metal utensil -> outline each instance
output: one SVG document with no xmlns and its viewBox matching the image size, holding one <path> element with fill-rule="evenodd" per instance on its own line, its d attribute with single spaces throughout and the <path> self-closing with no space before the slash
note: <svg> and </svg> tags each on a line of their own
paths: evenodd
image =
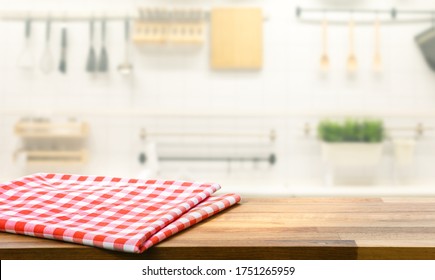
<svg viewBox="0 0 435 280">
<path fill-rule="evenodd" d="M 47 19 L 46 24 L 46 29 L 45 40 L 46 38 L 43 54 L 40 61 L 40 68 L 42 72 L 46 74 L 50 73 L 53 69 L 54 61 L 53 55 L 50 48 L 51 27 L 51 23 L 50 19 Z"/>
<path fill-rule="evenodd" d="M 90 43 L 87 60 L 86 65 L 86 71 L 89 72 L 95 72 L 97 69 L 96 65 L 97 61 L 96 56 L 94 45 L 94 20 L 92 20 L 91 19 L 89 28 L 90 38 Z"/>
<path fill-rule="evenodd" d="M 101 41 L 102 39 L 101 45 L 102 43 L 100 55 L 98 63 L 98 71 L 101 72 L 107 72 L 108 70 L 108 64 L 109 64 L 107 51 L 106 48 L 106 22 L 107 21 L 103 20 L 101 26 Z"/>
<path fill-rule="evenodd" d="M 357 68 L 357 61 L 354 48 L 354 22 L 352 18 L 349 23 L 349 53 L 347 61 L 347 70 L 350 72 L 354 72 Z"/>
<path fill-rule="evenodd" d="M 25 24 L 25 43 L 22 51 L 18 59 L 17 63 L 18 67 L 19 67 L 26 70 L 30 70 L 33 68 L 34 64 L 34 59 L 33 54 L 31 48 L 31 19 L 26 19 Z"/>
<path fill-rule="evenodd" d="M 128 75 L 132 72 L 133 68 L 133 66 L 130 61 L 130 25 L 129 19 L 125 19 L 125 47 L 124 52 L 125 50 L 124 56 L 124 60 L 118 67 L 118 72 L 122 74 L 123 75 Z"/>
<path fill-rule="evenodd" d="M 322 54 L 320 60 L 320 65 L 322 70 L 325 71 L 329 69 L 329 57 L 327 52 L 328 36 L 328 32 L 327 27 L 328 29 L 328 23 L 325 17 L 322 23 Z"/>
<path fill-rule="evenodd" d="M 146 154 L 145 147 L 143 147 L 142 151 L 139 153 L 139 157 L 138 158 L 141 165 L 144 165 L 147 159 Z M 146 134 L 145 129 L 142 128 L 140 131 L 140 138 L 142 146 L 146 146 L 145 145 L 146 141 Z"/>
<path fill-rule="evenodd" d="M 435 71 L 435 13 L 433 13 L 432 16 L 432 26 L 428 29 L 415 36 L 415 40 L 421 51 L 426 61 L 432 70 Z"/>
<path fill-rule="evenodd" d="M 66 53 L 67 51 L 67 30 L 64 26 L 61 31 L 61 54 L 59 66 L 59 71 L 62 73 L 66 73 L 67 69 Z"/>
</svg>

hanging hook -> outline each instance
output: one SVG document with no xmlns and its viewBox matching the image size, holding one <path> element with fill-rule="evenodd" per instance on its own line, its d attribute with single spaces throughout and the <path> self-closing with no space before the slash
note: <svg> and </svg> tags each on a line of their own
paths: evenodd
<svg viewBox="0 0 435 280">
<path fill-rule="evenodd" d="M 422 123 L 418 123 L 415 129 L 416 133 L 416 137 L 418 138 L 422 136 L 423 136 L 425 129 L 423 124 Z"/>
<path fill-rule="evenodd" d="M 50 40 L 51 22 L 51 14 L 49 13 L 47 13 L 46 24 L 46 41 L 48 42 Z"/>
<path fill-rule="evenodd" d="M 145 128 L 141 128 L 140 131 L 139 136 L 140 140 L 145 141 L 147 134 Z"/>
<path fill-rule="evenodd" d="M 302 9 L 298 6 L 297 8 L 296 6 L 296 15 L 299 19 L 302 13 Z"/>
<path fill-rule="evenodd" d="M 328 13 L 327 9 L 323 9 L 323 23 L 326 23 L 328 19 Z"/>
<path fill-rule="evenodd" d="M 397 15 L 397 9 L 396 8 L 392 8 L 391 11 L 391 15 L 392 19 L 396 19 Z"/>
<path fill-rule="evenodd" d="M 31 35 L 31 29 L 32 19 L 28 16 L 25 23 L 25 35 L 27 39 L 29 39 Z"/>
<path fill-rule="evenodd" d="M 276 131 L 273 129 L 270 131 L 270 133 L 269 137 L 271 142 L 275 141 L 277 137 Z"/>
</svg>

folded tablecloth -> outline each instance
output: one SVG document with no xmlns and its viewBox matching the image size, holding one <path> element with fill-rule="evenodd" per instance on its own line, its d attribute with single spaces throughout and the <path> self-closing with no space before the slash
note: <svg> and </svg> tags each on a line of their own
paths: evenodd
<svg viewBox="0 0 435 280">
<path fill-rule="evenodd" d="M 217 196 L 210 196 L 221 187 L 217 184 L 158 180 L 144 180 L 113 177 L 39 173 L 1 184 L 0 185 L 0 231 L 66 241 L 113 250 L 135 253 L 140 253 L 168 237 L 239 202 L 241 198 L 236 194 L 228 194 Z"/>
</svg>

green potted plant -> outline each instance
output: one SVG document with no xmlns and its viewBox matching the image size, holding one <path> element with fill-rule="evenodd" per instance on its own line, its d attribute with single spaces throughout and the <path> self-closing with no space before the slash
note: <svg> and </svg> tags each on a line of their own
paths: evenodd
<svg viewBox="0 0 435 280">
<path fill-rule="evenodd" d="M 378 163 L 380 159 L 382 151 L 382 142 L 384 138 L 384 128 L 382 120 L 372 119 L 347 119 L 342 121 L 323 120 L 319 122 L 317 129 L 319 138 L 322 142 L 322 157 L 325 162 L 334 166 L 339 165 L 373 165 Z"/>
</svg>

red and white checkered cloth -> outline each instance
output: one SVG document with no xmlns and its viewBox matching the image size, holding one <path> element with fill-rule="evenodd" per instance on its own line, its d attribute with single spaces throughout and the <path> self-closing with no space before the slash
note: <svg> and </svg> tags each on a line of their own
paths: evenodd
<svg viewBox="0 0 435 280">
<path fill-rule="evenodd" d="M 210 196 L 221 187 L 217 184 L 210 184 L 179 181 L 145 180 L 98 176 L 88 176 L 39 173 L 15 180 L 0 185 L 0 231 L 66 241 L 113 250 L 136 253 L 140 253 L 168 237 L 217 213 L 240 201 L 240 197 L 235 194 Z"/>
</svg>

